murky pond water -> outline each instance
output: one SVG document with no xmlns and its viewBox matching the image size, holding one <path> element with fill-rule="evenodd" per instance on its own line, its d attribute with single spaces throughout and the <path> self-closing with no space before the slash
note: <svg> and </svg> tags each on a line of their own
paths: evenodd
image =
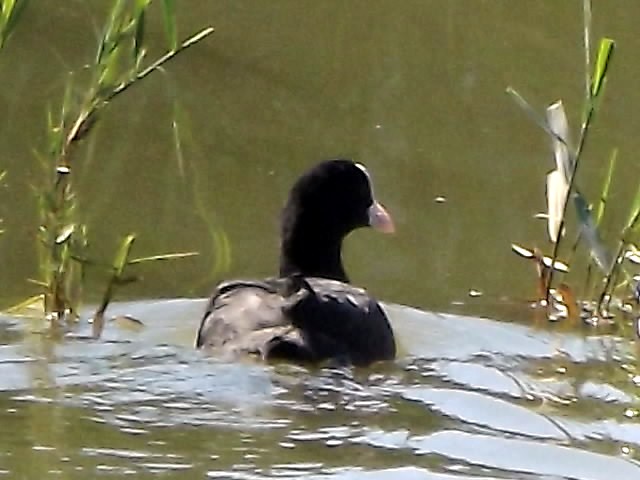
<svg viewBox="0 0 640 480">
<path fill-rule="evenodd" d="M 531 216 L 544 208 L 544 175 L 552 166 L 547 140 L 504 93 L 513 84 L 540 108 L 562 97 L 573 122 L 579 119 L 582 90 L 581 1 L 343 1 L 301 2 L 297 0 L 191 2 L 178 10 L 181 36 L 211 24 L 217 33 L 105 110 L 92 137 L 79 149 L 75 176 L 82 220 L 88 222 L 95 258 L 110 258 L 119 237 L 137 232 L 136 254 L 198 250 L 201 257 L 145 268 L 142 281 L 119 292 L 132 301 L 115 304 L 108 315 L 132 314 L 146 325 L 137 333 L 109 323 L 102 341 L 88 340 L 83 330 L 58 340 L 33 332 L 38 326 L 10 316 L 0 317 L 0 478 L 162 478 L 495 479 L 640 479 L 640 431 L 634 345 L 621 337 L 580 327 L 540 324 L 526 304 L 533 287 L 531 267 L 509 252 L 510 242 L 545 245 L 545 227 Z M 277 212 L 293 179 L 313 161 L 347 155 L 368 164 L 379 198 L 394 215 L 398 232 L 394 239 L 360 231 L 348 239 L 345 255 L 350 277 L 386 302 L 402 350 L 397 361 L 367 369 L 311 369 L 284 364 L 224 363 L 192 349 L 207 291 L 223 277 L 271 275 L 277 262 Z M 14 37 L 0 55 L 0 170 L 8 171 L 0 192 L 0 306 L 5 307 L 34 294 L 36 212 L 32 186 L 40 181 L 33 150 L 44 150 L 45 108 L 60 99 L 70 71 L 79 71 L 95 52 L 95 39 L 108 1 L 42 0 L 32 3 Z M 594 6 L 595 33 L 614 37 L 619 44 L 581 184 L 587 194 L 597 195 L 603 159 L 617 145 L 622 172 L 613 187 L 619 199 L 636 188 L 639 93 L 637 89 L 640 3 L 613 1 Z M 158 52 L 164 44 L 161 17 L 151 17 L 147 34 Z M 89 271 L 87 300 L 100 298 L 101 273 Z M 231 254 L 222 260 L 215 240 L 224 232 Z M 173 119 L 182 135 L 179 153 L 174 142 Z M 613 209 L 612 221 L 627 208 Z M 470 298 L 471 288 L 484 294 Z"/>
<path fill-rule="evenodd" d="M 224 364 L 192 349 L 193 334 L 203 302 L 197 299 L 116 304 L 114 314 L 133 314 L 147 324 L 138 334 L 110 324 L 103 341 L 89 341 L 82 332 L 58 342 L 27 331 L 24 321 L 2 318 L 0 335 L 6 340 L 0 350 L 0 417 L 4 443 L 0 472 L 10 478 L 89 478 L 99 475 L 146 478 L 162 472 L 164 478 L 232 478 L 244 479 L 305 477 L 417 479 L 560 478 L 585 479 L 640 478 L 640 464 L 632 461 L 640 444 L 640 425 L 624 418 L 625 409 L 632 409 L 639 399 L 626 392 L 621 359 L 628 357 L 630 346 L 620 338 L 552 332 L 478 318 L 433 314 L 395 305 L 388 305 L 403 353 L 395 363 L 368 369 L 310 369 L 284 364 L 268 366 L 251 363 Z"/>
</svg>

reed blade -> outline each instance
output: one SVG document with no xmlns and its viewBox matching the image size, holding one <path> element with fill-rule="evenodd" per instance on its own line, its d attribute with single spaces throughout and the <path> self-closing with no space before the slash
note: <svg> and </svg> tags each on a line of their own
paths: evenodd
<svg viewBox="0 0 640 480">
<path fill-rule="evenodd" d="M 604 38 L 599 42 L 598 54 L 597 54 L 591 86 L 591 96 L 596 99 L 601 93 L 605 81 L 608 68 L 610 64 L 615 47 L 615 43 L 612 39 Z"/>
<path fill-rule="evenodd" d="M 176 22 L 175 7 L 175 0 L 162 0 L 162 8 L 165 32 L 169 46 L 170 51 L 176 51 L 178 46 L 178 38 Z"/>
<path fill-rule="evenodd" d="M 590 254 L 595 263 L 603 272 L 607 273 L 610 271 L 613 260 L 612 255 L 602 241 L 588 205 L 584 197 L 580 193 L 575 193 L 573 197 L 578 219 L 581 227 L 582 237 L 586 239 L 590 250 Z"/>
<path fill-rule="evenodd" d="M 114 276 L 118 277 L 122 276 L 126 267 L 129 262 L 129 257 L 133 244 L 135 240 L 135 235 L 129 234 L 124 239 L 120 245 L 113 264 Z"/>
<path fill-rule="evenodd" d="M 589 98 L 591 94 L 591 42 L 592 20 L 592 15 L 591 0 L 583 0 L 583 38 L 585 61 L 585 98 Z"/>
<path fill-rule="evenodd" d="M 640 217 L 640 184 L 637 190 L 631 207 L 629 216 L 625 227 L 625 231 L 632 231 L 636 233 L 639 225 L 638 220 Z"/>
<path fill-rule="evenodd" d="M 199 252 L 192 251 L 194 252 L 173 253 L 169 254 L 162 254 L 144 257 L 136 258 L 129 261 L 128 264 L 131 265 L 149 262 L 156 261 L 171 260 L 178 259 L 187 258 L 199 255 Z"/>
<path fill-rule="evenodd" d="M 16 24 L 28 2 L 28 0 L 4 0 L 0 2 L 0 49 L 4 46 L 15 28 Z"/>
<path fill-rule="evenodd" d="M 146 9 L 152 0 L 136 0 L 135 8 L 133 14 L 134 27 L 133 46 L 133 64 L 138 67 L 144 55 L 144 39 L 145 31 Z"/>
<path fill-rule="evenodd" d="M 612 151 L 612 153 L 609 158 L 609 163 L 606 175 L 603 184 L 601 193 L 595 215 L 595 219 L 596 225 L 599 225 L 601 221 L 605 211 L 608 200 L 613 173 L 615 170 L 616 161 L 617 161 L 618 150 L 617 148 Z"/>
<path fill-rule="evenodd" d="M 512 87 L 508 86 L 506 89 L 506 93 L 510 95 L 514 100 L 517 105 L 529 116 L 532 121 L 546 132 L 553 136 L 554 134 L 547 123 L 545 119 L 540 115 L 535 110 L 523 96 Z"/>
</svg>

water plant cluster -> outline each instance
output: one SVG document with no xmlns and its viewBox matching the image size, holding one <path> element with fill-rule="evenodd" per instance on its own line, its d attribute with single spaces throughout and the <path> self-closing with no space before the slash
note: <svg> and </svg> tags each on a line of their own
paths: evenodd
<svg viewBox="0 0 640 480">
<path fill-rule="evenodd" d="M 81 158 L 77 146 L 89 135 L 106 107 L 168 62 L 213 32 L 213 28 L 208 27 L 180 42 L 176 31 L 175 0 L 113 0 L 102 29 L 93 61 L 83 69 L 81 80 L 76 82 L 76 75 L 70 74 L 60 108 L 49 110 L 47 116 L 47 142 L 44 150 L 38 153 L 42 181 L 37 190 L 39 215 L 38 246 L 39 279 L 34 280 L 44 292 L 16 307 L 16 312 L 33 303 L 42 304 L 43 312 L 50 328 L 68 327 L 77 321 L 82 298 L 82 288 L 87 267 L 101 268 L 109 273 L 102 301 L 92 319 L 94 337 L 100 336 L 104 323 L 104 313 L 117 288 L 136 280 L 137 276 L 129 271 L 132 266 L 154 261 L 181 258 L 195 254 L 194 252 L 165 254 L 138 258 L 131 257 L 135 236 L 129 233 L 122 239 L 112 263 L 91 258 L 88 227 L 78 220 L 78 202 L 73 182 L 73 172 Z M 162 11 L 167 47 L 167 53 L 152 61 L 148 61 L 145 33 L 146 19 L 153 4 L 159 4 Z M 29 0 L 0 0 L 0 48 L 5 44 Z"/>
<path fill-rule="evenodd" d="M 558 100 L 546 108 L 546 115 L 538 114 L 512 86 L 506 89 L 521 108 L 548 134 L 555 159 L 555 168 L 546 175 L 547 212 L 542 215 L 546 220 L 550 249 L 528 248 L 513 244 L 512 248 L 517 254 L 535 261 L 538 277 L 538 299 L 536 306 L 545 309 L 549 319 L 568 317 L 574 320 L 580 318 L 594 324 L 614 321 L 617 317 L 634 318 L 638 300 L 637 273 L 640 262 L 640 186 L 629 206 L 627 219 L 613 239 L 606 242 L 602 226 L 609 201 L 618 155 L 615 147 L 607 160 L 598 200 L 593 203 L 579 186 L 578 175 L 591 129 L 602 102 L 606 82 L 616 44 L 611 38 L 600 38 L 594 57 L 592 53 L 592 6 L 590 0 L 583 0 L 585 81 L 582 117 L 576 144 L 572 142 L 571 131 L 562 101 Z M 588 255 L 584 273 L 571 275 L 567 263 L 574 263 L 583 251 Z M 571 204 L 576 218 L 575 229 L 568 229 L 567 215 Z M 561 252 L 570 262 L 558 261 Z M 565 248 L 565 239 L 571 240 L 571 244 Z"/>
</svg>

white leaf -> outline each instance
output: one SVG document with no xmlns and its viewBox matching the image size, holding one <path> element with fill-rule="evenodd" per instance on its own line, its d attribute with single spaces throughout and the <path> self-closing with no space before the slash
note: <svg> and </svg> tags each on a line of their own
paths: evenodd
<svg viewBox="0 0 640 480">
<path fill-rule="evenodd" d="M 547 108 L 547 120 L 551 131 L 557 136 L 552 136 L 552 143 L 556 164 L 556 169 L 560 171 L 564 176 L 568 184 L 573 171 L 573 163 L 570 157 L 568 147 L 570 144 L 568 122 L 562 101 L 558 101 Z"/>
<path fill-rule="evenodd" d="M 560 226 L 562 222 L 564 209 L 569 188 L 568 182 L 565 176 L 558 170 L 554 170 L 547 175 L 547 190 L 546 188 L 548 215 L 548 232 L 550 239 L 553 243 L 557 242 L 560 234 Z"/>
<path fill-rule="evenodd" d="M 567 273 L 569 272 L 569 266 L 565 263 L 559 260 L 556 260 L 553 264 L 553 269 L 560 272 Z M 552 262 L 552 261 L 551 257 L 545 256 L 542 259 L 543 264 L 548 268 L 551 268 Z"/>
<path fill-rule="evenodd" d="M 517 254 L 525 258 L 529 259 L 534 257 L 534 252 L 531 250 L 523 247 L 517 244 L 512 243 L 511 246 L 512 250 Z"/>
</svg>

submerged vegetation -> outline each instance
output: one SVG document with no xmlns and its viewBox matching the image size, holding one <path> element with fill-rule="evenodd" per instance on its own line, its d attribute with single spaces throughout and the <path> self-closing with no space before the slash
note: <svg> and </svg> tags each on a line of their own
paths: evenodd
<svg viewBox="0 0 640 480">
<path fill-rule="evenodd" d="M 594 61 L 592 61 L 591 40 L 591 1 L 583 0 L 585 81 L 582 119 L 575 146 L 572 142 L 569 124 L 562 101 L 557 101 L 548 107 L 545 116 L 539 115 L 514 88 L 508 86 L 507 91 L 521 108 L 547 133 L 551 141 L 556 166 L 546 177 L 547 212 L 543 216 L 547 221 L 547 230 L 551 248 L 547 257 L 539 248 L 529 249 L 513 244 L 514 252 L 535 261 L 538 274 L 538 307 L 545 309 L 550 320 L 565 317 L 575 320 L 579 318 L 596 325 L 633 317 L 638 298 L 637 278 L 634 274 L 633 264 L 640 264 L 639 246 L 640 235 L 640 188 L 630 203 L 627 219 L 613 241 L 605 242 L 601 226 L 606 214 L 618 157 L 617 149 L 613 148 L 605 168 L 598 202 L 589 202 L 587 194 L 578 187 L 578 176 L 590 130 L 602 101 L 605 86 L 616 42 L 606 37 L 599 41 Z M 569 259 L 571 264 L 579 264 L 580 252 L 587 252 L 588 256 L 583 274 L 570 273 L 565 263 L 557 261 L 561 253 Z M 573 205 L 576 219 L 574 232 L 567 221 L 569 204 Z M 574 239 L 570 246 L 565 246 L 567 236 Z M 628 322 L 621 321 L 620 327 Z"/>
<path fill-rule="evenodd" d="M 93 260 L 88 249 L 89 239 L 87 226 L 78 221 L 78 201 L 72 181 L 74 168 L 80 160 L 76 147 L 91 131 L 105 107 L 175 57 L 213 32 L 210 26 L 182 41 L 178 42 L 175 13 L 175 2 L 171 0 L 156 2 L 149 0 L 114 0 L 107 16 L 93 61 L 84 69 L 82 78 L 87 80 L 75 84 L 75 75 L 70 75 L 61 105 L 57 111 L 50 109 L 47 120 L 47 143 L 45 151 L 38 155 L 43 179 L 37 192 L 40 224 L 38 232 L 39 262 L 40 279 L 34 281 L 42 288 L 44 313 L 51 327 L 67 326 L 77 321 L 86 266 L 93 266 L 105 269 L 110 273 L 103 299 L 94 317 L 93 334 L 97 337 L 101 334 L 104 314 L 117 286 L 135 281 L 137 276 L 128 274 L 129 267 L 146 262 L 179 258 L 195 254 L 191 252 L 161 255 L 132 259 L 130 255 L 135 237 L 130 234 L 123 239 L 112 264 Z M 152 62 L 147 62 L 147 49 L 145 41 L 145 23 L 151 3 L 161 3 L 168 52 Z M 0 6 L 0 48 L 9 36 L 26 1 L 12 1 L 2 0 Z"/>
</svg>

